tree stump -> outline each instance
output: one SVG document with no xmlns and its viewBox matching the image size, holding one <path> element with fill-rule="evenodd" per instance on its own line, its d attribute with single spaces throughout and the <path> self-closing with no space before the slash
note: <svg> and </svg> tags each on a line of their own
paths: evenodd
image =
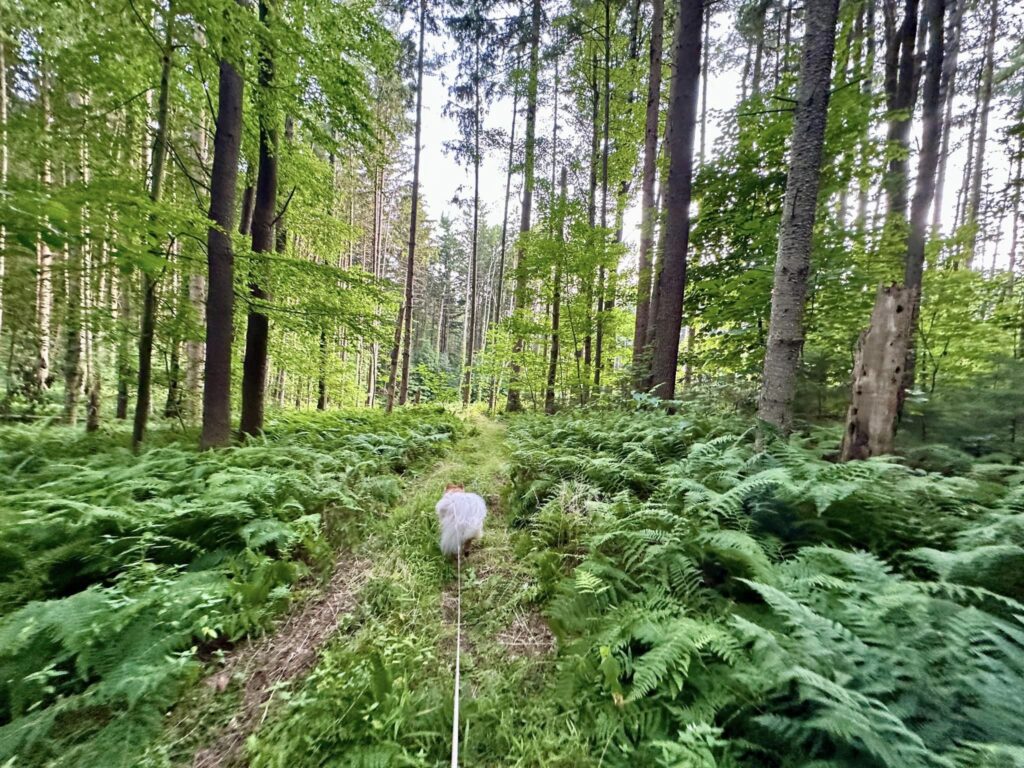
<svg viewBox="0 0 1024 768">
<path fill-rule="evenodd" d="M 914 289 L 898 285 L 887 287 L 880 284 L 869 328 L 861 334 L 855 356 L 851 404 L 848 411 L 840 457 L 842 461 L 857 460 L 892 452 L 905 363 L 911 334 Z"/>
</svg>

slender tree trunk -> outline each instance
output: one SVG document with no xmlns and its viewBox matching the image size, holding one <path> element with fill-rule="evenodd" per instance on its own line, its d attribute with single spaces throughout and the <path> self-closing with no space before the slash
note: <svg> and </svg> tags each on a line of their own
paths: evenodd
<svg viewBox="0 0 1024 768">
<path fill-rule="evenodd" d="M 932 218 L 932 237 L 941 235 L 942 211 L 944 199 L 946 172 L 949 153 L 953 112 L 956 90 L 957 61 L 959 53 L 963 18 L 966 0 L 949 0 L 953 5 L 943 64 L 941 96 L 945 109 L 941 148 L 939 153 Z"/>
<path fill-rule="evenodd" d="M 652 290 L 652 253 L 655 211 L 655 197 L 654 193 L 657 170 L 658 135 L 661 94 L 662 45 L 663 37 L 663 0 L 652 0 L 652 20 L 649 65 L 648 91 L 645 124 L 643 170 L 641 194 L 641 228 L 638 263 L 638 281 L 632 364 L 634 373 L 634 388 L 641 389 L 650 367 L 646 342 Z"/>
<path fill-rule="evenodd" d="M 83 275 L 81 266 L 84 261 L 82 253 L 76 254 L 78 258 L 72 258 L 72 252 L 69 248 L 66 253 L 67 284 L 64 330 L 65 337 L 64 374 L 64 401 L 63 420 L 65 424 L 74 425 L 77 421 L 77 410 L 83 382 L 82 359 L 82 289 Z"/>
<path fill-rule="evenodd" d="M 978 130 L 974 156 L 967 217 L 967 222 L 971 227 L 969 249 L 969 257 L 973 262 L 977 249 L 979 224 L 985 167 L 985 155 L 994 78 L 994 49 L 998 23 L 998 0 L 992 0 L 986 42 L 979 100 Z"/>
<path fill-rule="evenodd" d="M 223 58 L 220 63 L 217 120 L 215 130 L 209 217 L 212 223 L 207 232 L 208 282 L 206 302 L 206 344 L 204 369 L 202 430 L 200 444 L 204 449 L 227 445 L 231 436 L 231 377 L 234 300 L 234 265 L 231 237 L 234 221 L 238 162 L 242 139 L 243 79 L 233 63 Z M 247 200 L 253 197 L 251 186 L 247 186 L 243 199 L 243 226 L 247 227 L 251 222 Z"/>
<path fill-rule="evenodd" d="M 402 350 L 402 378 L 399 399 L 399 406 L 407 403 L 411 361 L 412 321 L 414 306 L 414 267 L 418 220 L 419 186 L 422 122 L 422 99 L 424 64 L 425 31 L 427 8 L 426 0 L 420 0 L 420 22 L 417 64 L 417 80 L 416 113 L 414 136 L 414 157 L 413 182 L 411 200 L 411 216 L 405 291 L 404 335 Z"/>
<path fill-rule="evenodd" d="M 541 18 L 541 0 L 533 0 L 530 39 L 530 58 L 527 91 L 527 102 L 523 196 L 520 227 L 520 235 L 527 233 L 530 228 L 534 187 L 535 139 L 539 66 L 539 53 Z M 522 325 L 527 304 L 527 274 L 525 253 L 520 239 L 516 266 L 515 309 L 517 313 L 515 332 L 514 355 L 512 363 L 512 377 L 509 385 L 506 409 L 510 412 L 521 411 L 520 382 L 521 369 L 519 357 L 526 348 Z"/>
<path fill-rule="evenodd" d="M 8 95 L 6 55 L 6 41 L 0 36 L 0 193 L 6 195 L 9 167 L 8 134 Z M 2 336 L 4 312 L 4 283 L 6 275 L 6 226 L 0 222 L 0 336 Z"/>
<path fill-rule="evenodd" d="M 387 393 L 386 412 L 391 413 L 395 404 L 396 398 L 397 381 L 403 323 L 404 321 L 405 305 L 400 305 L 398 312 L 394 336 L 394 344 L 392 348 L 390 356 L 389 375 L 387 385 Z"/>
<path fill-rule="evenodd" d="M 155 332 L 157 305 L 157 277 L 149 268 L 143 271 L 143 304 L 138 347 L 138 386 L 132 436 L 132 447 L 136 451 L 144 439 L 151 403 L 152 352 Z M 162 56 L 160 88 L 156 118 L 156 132 L 153 145 L 151 184 L 149 194 L 152 204 L 158 203 L 161 196 L 167 150 L 171 69 L 174 49 L 175 5 L 173 0 L 168 5 L 165 17 L 165 36 Z M 161 258 L 161 245 L 158 241 L 156 222 L 150 219 L 150 248 L 155 258 Z"/>
<path fill-rule="evenodd" d="M 555 411 L 555 388 L 560 350 L 560 334 L 561 290 L 564 254 L 565 231 L 565 210 L 567 198 L 567 169 L 563 166 L 561 171 L 559 209 L 557 217 L 559 248 L 555 261 L 551 317 L 552 326 L 550 342 L 549 359 L 545 395 L 545 412 L 552 415 Z"/>
<path fill-rule="evenodd" d="M 887 196 L 887 224 L 905 226 L 907 215 L 907 192 L 908 162 L 915 89 L 915 53 L 919 0 L 906 0 L 903 20 L 898 30 L 895 25 L 895 3 L 891 0 L 886 1 L 886 21 L 887 43 L 885 62 L 885 82 L 888 116 L 887 140 L 891 155 L 883 181 Z"/>
<path fill-rule="evenodd" d="M 786 189 L 775 269 L 770 319 L 758 413 L 759 419 L 787 433 L 792 423 L 792 406 L 804 336 L 803 319 L 829 100 L 839 0 L 822 0 L 807 6 L 806 27 Z"/>
<path fill-rule="evenodd" d="M 915 342 L 922 285 L 928 224 L 927 218 L 936 190 L 935 178 L 940 155 L 941 136 L 945 131 L 942 121 L 942 94 L 941 89 L 944 49 L 944 13 L 947 0 L 925 0 L 922 23 L 927 25 L 929 38 L 922 98 L 922 133 L 917 176 L 912 204 L 905 266 L 904 287 L 909 290 L 913 303 L 910 308 L 910 332 L 907 340 L 908 352 L 899 402 L 902 407 L 905 391 L 913 387 L 916 368 L 916 347 Z"/>
<path fill-rule="evenodd" d="M 471 398 L 472 369 L 474 360 L 475 333 L 477 317 L 477 273 L 479 238 L 480 170 L 481 148 L 480 144 L 482 115 L 481 110 L 479 59 L 480 55 L 479 48 L 479 37 L 476 42 L 475 58 L 477 70 L 474 77 L 474 182 L 473 220 L 470 261 L 468 301 L 469 305 L 468 323 L 469 327 L 466 346 L 465 369 L 462 394 L 463 404 L 468 406 Z"/>
<path fill-rule="evenodd" d="M 36 325 L 37 329 L 37 355 L 35 363 L 34 386 L 38 394 L 50 387 L 51 330 L 53 303 L 53 252 L 44 238 L 40 236 L 37 241 Z M 43 116 L 42 130 L 46 154 L 43 161 L 40 181 L 45 194 L 50 194 L 53 183 L 53 174 L 50 156 L 51 125 L 52 119 L 50 100 L 50 81 L 45 71 L 40 73 L 40 99 Z"/>
<path fill-rule="evenodd" d="M 610 84 L 612 31 L 611 8 L 611 0 L 604 0 L 604 56 L 602 108 L 601 191 L 601 201 L 602 259 L 599 265 L 598 282 L 596 344 L 594 355 L 594 388 L 600 390 L 603 365 L 604 337 L 607 307 L 606 284 L 606 268 L 604 262 L 604 251 L 607 246 L 609 170 L 610 140 L 610 100 L 611 88 Z"/>
<path fill-rule="evenodd" d="M 251 182 L 246 184 L 242 194 L 240 219 L 239 226 L 239 233 L 242 235 L 250 235 L 252 225 L 253 211 L 255 200 L 255 185 Z"/>
<path fill-rule="evenodd" d="M 327 383 L 326 379 L 327 375 L 328 347 L 326 329 L 320 328 L 319 347 L 318 384 L 317 389 L 318 395 L 317 400 L 316 409 L 321 412 L 326 410 L 327 402 Z"/>
<path fill-rule="evenodd" d="M 666 136 L 669 164 L 665 196 L 666 211 L 664 252 L 660 269 L 656 332 L 652 361 L 652 383 L 657 396 L 665 400 L 674 400 L 689 241 L 694 142 L 696 126 L 701 58 L 702 29 L 704 12 L 704 0 L 681 0 L 674 34 L 673 79 L 670 94 L 668 120 L 671 127 Z"/>
<path fill-rule="evenodd" d="M 259 164 L 251 226 L 254 260 L 249 277 L 250 303 L 248 308 L 241 399 L 240 433 L 245 436 L 260 434 L 264 424 L 269 319 L 260 305 L 269 298 L 259 281 L 263 267 L 260 255 L 272 252 L 275 247 L 274 229 L 277 203 L 278 175 L 278 144 L 276 116 L 266 104 L 264 110 L 258 117 L 259 127 Z M 270 96 L 275 86 L 275 65 L 272 51 L 267 43 L 260 49 L 258 85 L 269 101 L 274 100 Z M 260 0 L 259 7 L 260 22 L 269 28 L 271 24 L 270 0 Z"/>
</svg>

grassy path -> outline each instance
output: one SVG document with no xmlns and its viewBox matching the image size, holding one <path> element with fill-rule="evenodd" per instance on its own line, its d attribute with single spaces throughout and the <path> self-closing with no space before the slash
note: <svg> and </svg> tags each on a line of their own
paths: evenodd
<svg viewBox="0 0 1024 768">
<path fill-rule="evenodd" d="M 303 766 L 442 765 L 448 762 L 451 730 L 456 600 L 455 568 L 439 554 L 434 506 L 447 482 L 461 482 L 487 499 L 489 512 L 483 542 L 463 564 L 462 764 L 481 766 L 585 765 L 590 761 L 576 749 L 577 737 L 548 695 L 553 663 L 553 637 L 531 604 L 535 590 L 529 566 L 515 555 L 515 537 L 501 506 L 508 468 L 503 425 L 478 415 L 469 416 L 468 433 L 443 460 L 410 482 L 396 508 L 374 520 L 346 575 L 344 562 L 331 585 L 346 594 L 332 620 L 337 626 L 308 676 L 259 698 L 258 717 L 250 717 L 244 729 L 231 735 L 238 746 L 248 730 L 247 761 L 237 753 L 229 760 L 194 765 L 250 764 L 254 768 L 299 768 Z"/>
</svg>

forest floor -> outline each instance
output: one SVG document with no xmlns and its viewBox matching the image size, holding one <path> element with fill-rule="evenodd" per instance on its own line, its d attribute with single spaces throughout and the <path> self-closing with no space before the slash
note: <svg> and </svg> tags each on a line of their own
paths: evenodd
<svg viewBox="0 0 1024 768">
<path fill-rule="evenodd" d="M 432 643 L 423 671 L 429 679 L 416 680 L 416 690 L 433 689 L 439 699 L 447 689 L 447 714 L 450 734 L 450 702 L 454 680 L 455 622 L 458 588 L 456 570 L 438 551 L 434 505 L 448 482 L 460 482 L 486 499 L 489 511 L 483 540 L 462 563 L 463 626 L 462 663 L 463 756 L 471 756 L 475 739 L 487 739 L 490 733 L 475 734 L 471 715 L 482 708 L 493 716 L 521 720 L 507 705 L 522 694 L 515 681 L 549 678 L 555 639 L 530 600 L 533 581 L 530 569 L 515 556 L 512 531 L 501 501 L 509 475 L 504 425 L 475 413 L 467 417 L 468 432 L 445 458 L 409 481 L 398 504 L 386 514 L 370 522 L 361 543 L 340 554 L 331 578 L 322 593 L 295 607 L 272 634 L 232 650 L 179 707 L 169 732 L 175 744 L 176 764 L 196 768 L 229 768 L 250 763 L 246 749 L 262 751 L 263 742 L 286 752 L 296 765 L 306 764 L 295 748 L 309 719 L 280 705 L 307 685 L 321 691 L 317 675 L 345 675 L 344 670 L 317 670 L 332 653 L 388 656 L 389 631 L 381 632 L 380 619 L 394 624 L 397 635 L 414 642 Z M 372 732 L 352 743 L 334 749 L 349 753 L 351 747 L 374 748 Z M 543 731 L 552 725 L 540 711 L 524 717 Z M 306 737 L 306 751 L 331 752 L 331 746 Z M 442 730 L 425 751 L 436 756 L 447 737 Z M 503 764 L 531 764 L 524 748 L 522 757 Z M 273 723 L 269 736 L 259 735 L 266 721 Z M 522 738 L 530 740 L 528 727 Z"/>
</svg>

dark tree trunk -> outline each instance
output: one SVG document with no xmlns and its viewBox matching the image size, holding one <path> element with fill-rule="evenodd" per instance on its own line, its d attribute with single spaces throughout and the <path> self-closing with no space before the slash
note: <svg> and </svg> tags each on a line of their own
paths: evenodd
<svg viewBox="0 0 1024 768">
<path fill-rule="evenodd" d="M 466 354 L 462 396 L 463 404 L 468 406 L 471 398 L 472 370 L 474 359 L 474 348 L 476 339 L 478 263 L 479 233 L 481 134 L 482 108 L 480 95 L 479 50 L 479 36 L 476 41 L 475 61 L 477 70 L 474 77 L 474 153 L 473 158 L 474 174 L 473 224 L 470 260 L 468 302 L 468 331 L 466 335 Z"/>
<path fill-rule="evenodd" d="M 560 331 L 561 289 L 564 254 L 563 250 L 565 239 L 565 209 L 567 197 L 567 169 L 563 166 L 560 179 L 560 197 L 559 202 L 560 208 L 557 218 L 558 235 L 560 247 L 556 257 L 552 303 L 552 326 L 550 342 L 550 351 L 545 394 L 545 412 L 552 415 L 555 411 L 555 388 L 560 350 Z"/>
<path fill-rule="evenodd" d="M 421 0 L 420 4 L 419 39 L 417 63 L 417 80 L 416 113 L 414 136 L 414 163 L 411 202 L 411 214 L 405 292 L 405 305 L 402 353 L 402 378 L 398 405 L 403 405 L 407 402 L 411 361 L 412 331 L 412 318 L 414 306 L 414 270 L 418 215 L 420 158 L 421 151 L 423 75 L 424 71 L 424 43 L 427 8 L 426 0 Z"/>
<path fill-rule="evenodd" d="M 138 386 L 131 441 L 133 450 L 137 450 L 144 438 L 151 404 L 152 351 L 155 331 L 157 304 L 157 277 L 148 269 L 143 274 L 143 305 L 138 348 Z M 167 7 L 165 24 L 166 30 L 162 54 L 161 75 L 153 153 L 151 182 L 149 196 L 154 204 L 160 201 L 167 147 L 171 67 L 174 50 L 175 9 L 172 1 Z M 157 259 L 161 258 L 161 249 L 154 221 L 151 221 L 150 248 Z"/>
<path fill-rule="evenodd" d="M 770 319 L 758 413 L 758 418 L 785 433 L 792 425 L 792 407 L 804 337 L 803 320 L 829 99 L 838 7 L 838 0 L 823 0 L 808 6 L 805 35 L 786 189 L 774 277 Z"/>
<path fill-rule="evenodd" d="M 602 110 L 601 193 L 601 213 L 600 217 L 602 254 L 607 243 L 610 137 L 610 87 L 612 29 L 611 0 L 604 0 L 604 54 Z M 603 362 L 604 333 L 607 313 L 606 278 L 606 268 L 603 259 L 599 265 L 595 348 L 594 357 L 594 385 L 596 390 L 600 391 Z"/>
<path fill-rule="evenodd" d="M 541 0 L 533 0 L 530 39 L 530 54 L 527 97 L 523 199 L 520 226 L 520 235 L 529 232 L 531 220 L 534 184 L 535 148 L 541 16 Z M 522 326 L 523 317 L 516 317 L 514 356 L 511 367 L 512 374 L 508 392 L 506 410 L 513 413 L 522 409 L 519 377 L 521 372 L 518 357 L 526 349 Z M 517 254 L 515 296 L 515 309 L 520 315 L 525 311 L 527 303 L 527 274 L 525 254 L 521 244 Z"/>
<path fill-rule="evenodd" d="M 652 0 L 652 26 L 649 59 L 649 76 L 645 126 L 643 171 L 641 195 L 641 231 L 639 251 L 637 300 L 632 361 L 634 373 L 634 386 L 638 389 L 642 388 L 649 369 L 647 345 L 647 334 L 652 288 L 652 252 L 655 216 L 656 212 L 654 191 L 657 172 L 657 156 L 661 85 L 663 25 L 663 0 Z"/>
<path fill-rule="evenodd" d="M 887 135 L 887 140 L 893 153 L 883 180 L 888 202 L 886 222 L 890 224 L 905 223 L 907 215 L 907 187 L 909 147 L 915 91 L 915 46 L 917 29 L 919 0 L 906 0 L 903 21 L 897 29 L 895 22 L 896 7 L 895 0 L 885 0 L 887 44 L 885 58 L 885 82 L 886 104 L 889 113 Z"/>
<path fill-rule="evenodd" d="M 230 61 L 222 60 L 220 64 L 217 120 L 215 131 L 209 218 L 213 223 L 207 234 L 208 284 L 206 307 L 206 348 L 204 374 L 202 430 L 200 444 L 203 449 L 228 445 L 231 435 L 231 376 L 234 299 L 234 267 L 231 237 L 234 220 L 238 163 L 242 138 L 243 79 Z M 242 222 L 246 225 L 247 198 L 252 199 L 252 187 L 246 187 L 242 207 Z"/>
<path fill-rule="evenodd" d="M 275 246 L 274 227 L 276 212 L 278 180 L 278 147 L 276 115 L 265 113 L 259 115 L 259 164 L 252 221 L 252 248 L 255 262 L 249 277 L 250 302 L 247 314 L 246 342 L 243 362 L 240 431 L 243 436 L 258 434 L 263 431 L 269 333 L 269 319 L 260 305 L 269 298 L 260 281 L 262 268 L 261 255 L 272 252 Z M 274 61 L 272 52 L 267 46 L 260 50 L 258 83 L 261 91 L 268 93 L 274 88 Z M 259 9 L 261 23 L 270 27 L 270 0 L 260 0 Z"/>
<path fill-rule="evenodd" d="M 912 202 L 905 268 L 904 285 L 910 292 L 914 303 L 910 308 L 910 334 L 908 340 L 908 354 L 904 371 L 904 392 L 913 386 L 916 369 L 915 336 L 919 311 L 928 224 L 927 218 L 936 190 L 935 177 L 939 160 L 941 139 L 944 129 L 942 122 L 942 93 L 941 89 L 944 49 L 944 17 L 946 0 L 925 0 L 922 23 L 927 25 L 929 38 L 922 98 L 922 133 L 917 178 Z M 904 401 L 901 392 L 900 405 Z"/>
<path fill-rule="evenodd" d="M 666 217 L 664 224 L 665 242 L 660 271 L 655 343 L 652 358 L 652 384 L 658 397 L 667 400 L 674 399 L 689 241 L 694 142 L 697 118 L 704 0 L 681 0 L 674 34 L 673 77 L 670 93 L 668 119 L 670 126 L 666 138 L 669 160 L 665 197 Z"/>
<path fill-rule="evenodd" d="M 253 212 L 253 208 L 255 200 L 255 188 L 252 183 L 248 183 L 243 190 L 239 228 L 239 233 L 243 235 L 250 235 L 251 231 Z"/>
</svg>

